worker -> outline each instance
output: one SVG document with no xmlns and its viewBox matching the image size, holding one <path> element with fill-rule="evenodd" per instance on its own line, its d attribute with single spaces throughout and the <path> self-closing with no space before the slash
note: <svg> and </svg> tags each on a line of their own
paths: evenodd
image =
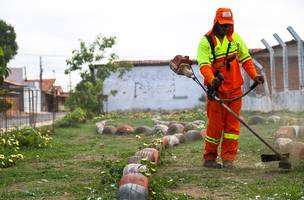
<svg viewBox="0 0 304 200">
<path fill-rule="evenodd" d="M 234 31 L 234 23 L 232 10 L 228 8 L 217 9 L 212 29 L 202 38 L 199 44 L 197 54 L 197 59 L 200 71 L 204 78 L 204 84 L 212 88 L 217 90 L 218 97 L 224 99 L 237 97 L 242 95 L 242 90 L 243 78 L 241 73 L 240 64 L 252 80 L 262 85 L 264 81 L 264 77 L 258 74 L 254 66 L 246 45 L 238 33 Z M 224 109 L 218 102 L 207 97 L 206 106 L 208 121 L 206 132 L 204 152 L 204 159 L 203 166 L 209 168 L 233 168 L 233 163 L 237 154 L 240 129 L 240 122 Z M 224 102 L 228 107 L 238 115 L 240 115 L 242 101 L 241 98 L 232 102 Z M 222 160 L 222 164 L 217 162 L 218 152 L 218 147 L 221 142 L 221 151 L 220 155 Z"/>
</svg>

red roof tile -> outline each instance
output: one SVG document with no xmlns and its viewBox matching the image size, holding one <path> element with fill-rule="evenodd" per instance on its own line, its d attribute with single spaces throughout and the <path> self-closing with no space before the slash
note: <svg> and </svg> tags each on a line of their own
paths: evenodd
<svg viewBox="0 0 304 200">
<path fill-rule="evenodd" d="M 56 79 L 43 79 L 42 82 L 42 91 L 46 92 L 51 91 Z M 25 82 L 38 82 L 41 80 L 37 79 L 32 79 L 34 80 L 28 80 Z"/>
</svg>

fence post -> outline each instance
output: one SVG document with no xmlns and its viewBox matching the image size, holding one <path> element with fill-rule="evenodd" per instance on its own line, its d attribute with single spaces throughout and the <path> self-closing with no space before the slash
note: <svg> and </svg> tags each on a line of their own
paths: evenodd
<svg viewBox="0 0 304 200">
<path fill-rule="evenodd" d="M 271 81 L 272 85 L 271 83 L 271 93 L 272 95 L 276 93 L 275 89 L 276 87 L 276 82 L 275 67 L 274 52 L 273 48 L 269 45 L 265 39 L 262 39 L 261 41 L 265 46 L 268 50 L 270 54 L 270 67 Z"/>
<path fill-rule="evenodd" d="M 290 25 L 287 29 L 297 42 L 298 52 L 298 61 L 299 77 L 299 88 L 302 89 L 303 89 L 304 85 L 304 70 L 303 53 L 303 42 L 301 38 L 294 30 Z"/>
<path fill-rule="evenodd" d="M 55 132 L 55 128 L 54 124 L 56 116 L 56 112 L 55 114 L 56 110 L 56 95 L 57 91 L 55 87 L 53 87 L 53 107 L 52 111 L 53 109 L 52 118 L 52 128 L 53 134 Z"/>
<path fill-rule="evenodd" d="M 32 117 L 31 112 L 32 108 L 31 99 L 31 94 L 29 90 L 28 91 L 28 100 L 29 108 L 28 112 L 29 118 L 29 126 L 32 127 Z"/>
<path fill-rule="evenodd" d="M 278 42 L 282 48 L 283 67 L 283 84 L 284 92 L 286 92 L 287 91 L 289 87 L 288 82 L 288 73 L 289 69 L 288 64 L 288 53 L 287 46 L 279 36 L 276 32 L 274 35 L 273 33 L 273 35 Z"/>
<path fill-rule="evenodd" d="M 267 78 L 264 67 L 256 60 L 253 58 L 253 64 L 260 69 L 261 73 L 265 78 L 264 85 L 263 83 L 265 94 L 266 96 L 270 96 L 269 88 Z"/>
<path fill-rule="evenodd" d="M 30 90 L 32 99 L 31 103 L 32 101 L 32 108 L 31 112 L 32 118 L 32 124 L 34 128 L 36 127 L 35 114 L 35 108 L 34 104 L 35 106 L 34 101 L 34 94 L 33 90 Z"/>
</svg>

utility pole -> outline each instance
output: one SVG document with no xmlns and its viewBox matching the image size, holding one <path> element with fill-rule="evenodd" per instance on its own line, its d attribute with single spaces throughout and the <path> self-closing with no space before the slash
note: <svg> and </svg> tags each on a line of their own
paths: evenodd
<svg viewBox="0 0 304 200">
<path fill-rule="evenodd" d="M 26 82 L 27 80 L 27 75 L 26 66 L 24 66 L 24 78 Z"/>
<path fill-rule="evenodd" d="M 40 68 L 39 83 L 40 91 L 41 107 L 41 111 L 43 111 L 44 99 L 42 89 L 42 76 L 43 72 L 42 63 L 42 56 L 39 56 L 39 64 Z"/>
</svg>

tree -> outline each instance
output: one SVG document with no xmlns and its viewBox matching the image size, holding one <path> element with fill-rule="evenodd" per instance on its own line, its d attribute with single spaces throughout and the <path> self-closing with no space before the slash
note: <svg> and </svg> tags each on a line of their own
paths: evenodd
<svg viewBox="0 0 304 200">
<path fill-rule="evenodd" d="M 74 91 L 72 91 L 70 96 L 67 101 L 67 105 L 73 110 L 77 107 L 80 107 L 88 112 L 98 114 L 103 112 L 103 86 L 105 79 L 109 77 L 113 73 L 118 72 L 120 77 L 132 68 L 131 64 L 127 62 L 117 62 L 118 56 L 114 53 L 109 52 L 116 42 L 116 37 L 103 37 L 98 35 L 96 39 L 93 43 L 88 44 L 81 40 L 80 41 L 80 46 L 78 50 L 72 50 L 72 57 L 66 61 L 69 68 L 65 70 L 66 74 L 73 72 L 71 71 L 83 70 L 80 73 L 82 79 L 80 83 L 78 83 Z M 87 65 L 88 69 L 84 69 Z"/>
<path fill-rule="evenodd" d="M 13 27 L 2 20 L 0 20 L 0 87 L 2 87 L 4 79 L 9 75 L 10 71 L 7 67 L 7 63 L 17 54 L 18 46 L 16 42 L 16 34 Z"/>
</svg>

